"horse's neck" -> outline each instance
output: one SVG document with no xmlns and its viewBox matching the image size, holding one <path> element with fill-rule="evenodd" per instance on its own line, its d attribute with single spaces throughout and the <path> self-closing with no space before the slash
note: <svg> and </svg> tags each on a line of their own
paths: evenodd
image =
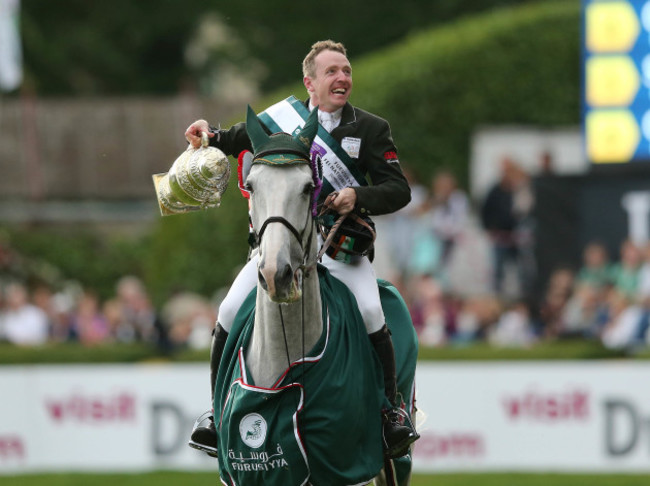
<svg viewBox="0 0 650 486">
<path fill-rule="evenodd" d="M 254 328 L 246 358 L 249 371 L 256 386 L 271 387 L 288 367 L 287 352 L 291 362 L 303 357 L 303 352 L 308 353 L 320 337 L 323 329 L 320 291 L 317 271 L 314 267 L 304 279 L 302 301 L 290 304 L 279 304 L 271 302 L 262 288 L 258 285 Z"/>
</svg>

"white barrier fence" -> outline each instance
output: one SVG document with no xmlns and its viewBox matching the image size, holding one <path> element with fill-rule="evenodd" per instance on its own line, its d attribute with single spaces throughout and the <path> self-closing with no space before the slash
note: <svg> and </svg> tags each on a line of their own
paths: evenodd
<svg viewBox="0 0 650 486">
<path fill-rule="evenodd" d="M 650 363 L 618 362 L 510 362 L 506 363 L 419 363 L 417 375 L 417 405 L 426 416 L 414 455 L 414 470 L 421 472 L 513 470 L 536 471 L 650 472 Z M 0 366 L 0 475 L 44 471 L 143 471 L 156 469 L 217 470 L 215 461 L 185 445 L 195 417 L 210 407 L 207 364 Z"/>
<path fill-rule="evenodd" d="M 415 469 L 419 471 L 484 471 L 509 470 L 532 471 L 633 472 L 650 471 L 650 363 L 609 362 L 510 362 L 503 363 L 423 364 L 418 373 L 419 406 L 429 416 L 421 428 L 422 435 L 415 452 Z"/>
</svg>

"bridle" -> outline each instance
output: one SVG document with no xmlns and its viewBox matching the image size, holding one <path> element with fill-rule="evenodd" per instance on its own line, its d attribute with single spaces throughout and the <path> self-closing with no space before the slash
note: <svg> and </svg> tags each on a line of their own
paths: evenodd
<svg viewBox="0 0 650 486">
<path fill-rule="evenodd" d="M 256 245 L 260 247 L 263 235 L 270 223 L 279 223 L 286 227 L 298 242 L 302 251 L 302 260 L 300 265 L 295 271 L 301 271 L 306 274 L 316 266 L 317 258 L 310 262 L 309 259 L 309 254 L 313 237 L 314 229 L 314 223 L 311 214 L 311 209 L 309 209 L 307 217 L 307 222 L 301 232 L 289 221 L 285 218 L 281 216 L 271 216 L 266 219 L 258 232 L 253 228 Z M 305 242 L 304 236 L 309 226 L 309 234 Z"/>
<path fill-rule="evenodd" d="M 289 221 L 285 218 L 281 216 L 270 216 L 263 222 L 259 232 L 253 228 L 256 243 L 259 249 L 264 234 L 269 225 L 273 223 L 279 223 L 286 227 L 298 242 L 302 251 L 302 260 L 301 265 L 294 271 L 294 277 L 299 271 L 305 276 L 309 276 L 310 271 L 316 268 L 317 258 L 310 262 L 309 255 L 313 237 L 315 224 L 313 220 L 311 207 L 308 207 L 306 223 L 301 232 Z M 290 375 L 292 369 L 286 331 L 282 309 L 282 305 L 278 303 L 278 308 L 282 325 L 288 368 Z M 304 298 L 301 298 L 301 310 L 302 358 L 304 359 L 305 355 L 304 304 Z M 301 296 L 304 290 L 304 278 L 300 278 Z M 305 233 L 309 226 L 309 234 L 305 242 Z M 303 381 L 304 379 L 304 367 L 303 369 Z"/>
<path fill-rule="evenodd" d="M 316 260 L 309 264 L 309 253 L 314 231 L 314 224 L 307 223 L 301 232 L 296 229 L 287 219 L 281 216 L 271 216 L 264 221 L 259 232 L 254 233 L 257 246 L 259 247 L 265 231 L 269 224 L 274 223 L 279 223 L 286 227 L 294 236 L 300 245 L 303 255 L 301 265 L 297 268 L 303 271 L 307 271 L 315 266 Z M 308 225 L 310 228 L 310 232 L 307 238 L 306 242 L 304 242 L 304 236 Z"/>
<path fill-rule="evenodd" d="M 300 245 L 303 254 L 301 265 L 295 270 L 307 274 L 311 269 L 315 268 L 318 257 L 311 262 L 309 260 L 309 253 L 311 246 L 314 230 L 314 223 L 313 219 L 314 215 L 311 207 L 315 196 L 313 188 L 309 198 L 312 203 L 308 207 L 306 223 L 301 232 L 297 230 L 293 224 L 285 218 L 281 216 L 270 216 L 263 222 L 259 231 L 253 230 L 256 244 L 259 249 L 264 234 L 269 224 L 274 223 L 279 223 L 286 227 L 294 236 Z M 270 165 L 276 165 L 268 160 L 266 156 L 277 152 L 272 151 L 261 153 L 255 156 L 251 165 L 259 164 Z M 288 153 L 298 157 L 293 160 L 291 165 L 296 164 L 305 164 L 312 167 L 310 160 L 304 158 L 304 154 L 296 153 L 289 151 L 284 151 L 281 153 Z M 306 243 L 304 241 L 304 236 L 308 226 L 310 230 Z"/>
<path fill-rule="evenodd" d="M 317 262 L 321 260 L 327 249 L 331 244 L 334 237 L 338 229 L 346 218 L 349 216 L 355 217 L 356 221 L 365 226 L 374 234 L 374 230 L 360 218 L 353 214 L 340 215 L 335 222 L 313 261 L 309 263 L 309 253 L 315 225 L 313 219 L 310 228 L 310 233 L 305 245 L 303 247 L 303 237 L 307 226 L 306 224 L 301 233 L 285 218 L 281 216 L 272 216 L 266 219 L 258 232 L 254 230 L 254 234 L 256 245 L 260 246 L 262 237 L 266 229 L 270 223 L 279 223 L 285 226 L 295 237 L 301 246 L 303 254 L 303 259 L 301 265 L 297 268 L 305 273 L 314 268 Z M 319 214 L 319 217 L 323 215 L 326 209 L 337 195 L 337 191 L 328 195 Z"/>
</svg>

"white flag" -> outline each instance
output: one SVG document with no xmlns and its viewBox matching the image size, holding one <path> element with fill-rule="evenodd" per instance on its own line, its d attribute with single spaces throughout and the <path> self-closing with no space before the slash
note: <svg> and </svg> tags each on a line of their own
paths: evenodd
<svg viewBox="0 0 650 486">
<path fill-rule="evenodd" d="M 22 79 L 22 58 L 21 45 L 19 31 L 19 18 L 20 0 L 0 0 L 0 90 L 9 91 L 16 89 L 20 86 Z"/>
</svg>

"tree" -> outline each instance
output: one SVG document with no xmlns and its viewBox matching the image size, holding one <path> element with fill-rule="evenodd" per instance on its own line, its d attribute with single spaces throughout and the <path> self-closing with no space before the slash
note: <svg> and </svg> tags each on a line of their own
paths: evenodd
<svg viewBox="0 0 650 486">
<path fill-rule="evenodd" d="M 79 0 L 22 0 L 22 28 L 26 87 L 40 95 L 89 95 L 172 94 L 187 89 L 197 90 L 209 95 L 227 95 L 235 79 L 250 83 L 249 90 L 266 92 L 301 77 L 300 62 L 311 44 L 317 40 L 331 38 L 345 43 L 352 58 L 357 57 L 390 44 L 416 30 L 447 22 L 459 16 L 500 6 L 524 3 L 530 0 L 484 0 L 473 2 L 414 0 L 377 0 L 372 3 L 331 0 L 326 3 L 256 0 L 221 2 L 202 0 L 113 0 L 109 2 L 91 2 Z M 222 39 L 209 39 L 216 29 L 221 29 Z"/>
</svg>

